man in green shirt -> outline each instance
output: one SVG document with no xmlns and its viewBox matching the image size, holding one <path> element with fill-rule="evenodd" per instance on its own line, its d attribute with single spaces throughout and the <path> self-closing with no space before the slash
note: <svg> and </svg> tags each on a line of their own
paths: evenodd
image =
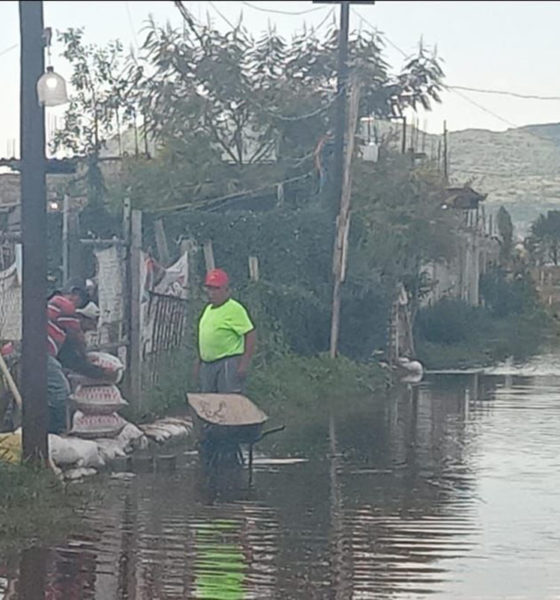
<svg viewBox="0 0 560 600">
<path fill-rule="evenodd" d="M 210 301 L 201 314 L 198 325 L 198 358 L 195 364 L 195 380 L 199 379 L 201 391 L 207 393 L 243 393 L 246 376 L 254 350 L 256 339 L 255 328 L 247 311 L 243 305 L 231 298 L 227 273 L 221 269 L 213 269 L 206 275 L 205 286 Z"/>
</svg>

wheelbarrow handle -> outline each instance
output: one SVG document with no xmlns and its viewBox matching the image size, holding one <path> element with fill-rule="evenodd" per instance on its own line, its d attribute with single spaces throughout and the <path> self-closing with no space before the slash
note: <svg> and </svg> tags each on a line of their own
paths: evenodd
<svg viewBox="0 0 560 600">
<path fill-rule="evenodd" d="M 265 437 L 271 434 L 279 432 L 285 430 L 286 426 L 282 425 L 283 426 L 276 427 L 263 432 L 256 441 L 255 443 L 260 441 Z"/>
</svg>

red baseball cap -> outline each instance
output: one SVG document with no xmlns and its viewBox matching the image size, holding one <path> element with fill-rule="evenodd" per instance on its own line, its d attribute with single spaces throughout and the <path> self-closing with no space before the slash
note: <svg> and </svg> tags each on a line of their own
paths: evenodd
<svg viewBox="0 0 560 600">
<path fill-rule="evenodd" d="M 217 268 L 209 271 L 206 276 L 205 281 L 205 285 L 209 287 L 226 287 L 229 283 L 229 277 L 227 273 L 221 269 Z"/>
</svg>

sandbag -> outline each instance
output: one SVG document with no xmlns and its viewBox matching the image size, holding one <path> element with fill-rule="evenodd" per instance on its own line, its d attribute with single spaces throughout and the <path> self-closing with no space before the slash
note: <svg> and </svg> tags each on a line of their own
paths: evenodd
<svg viewBox="0 0 560 600">
<path fill-rule="evenodd" d="M 119 388 L 115 385 L 101 384 L 103 385 L 79 385 L 73 393 L 71 397 L 80 411 L 86 414 L 110 415 L 128 404 L 122 397 Z"/>
<path fill-rule="evenodd" d="M 124 457 L 126 456 L 126 452 L 122 445 L 117 438 L 107 439 L 109 438 L 103 438 L 105 439 L 100 439 L 95 442 L 101 455 L 106 462 L 114 460 L 115 458 Z"/>
<path fill-rule="evenodd" d="M 148 441 L 142 430 L 132 423 L 128 422 L 117 436 L 117 440 L 126 451 L 134 447 L 145 448 Z"/>
<path fill-rule="evenodd" d="M 49 454 L 54 463 L 61 466 L 74 465 L 78 467 L 93 468 L 100 468 L 106 463 L 95 442 L 76 438 L 69 438 L 63 437 L 53 434 L 49 434 Z"/>
<path fill-rule="evenodd" d="M 85 414 L 78 410 L 73 417 L 73 426 L 69 434 L 86 439 L 92 439 L 108 437 L 114 437 L 119 434 L 126 424 L 125 420 L 115 413 L 107 415 L 91 414 Z"/>
<path fill-rule="evenodd" d="M 95 365 L 105 370 L 110 376 L 110 383 L 119 383 L 122 379 L 124 371 L 124 366 L 121 360 L 117 357 L 105 352 L 89 352 L 87 356 L 90 361 Z"/>
</svg>

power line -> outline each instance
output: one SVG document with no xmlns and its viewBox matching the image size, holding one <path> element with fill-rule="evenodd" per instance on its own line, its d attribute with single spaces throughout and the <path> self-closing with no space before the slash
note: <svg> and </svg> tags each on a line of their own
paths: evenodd
<svg viewBox="0 0 560 600">
<path fill-rule="evenodd" d="M 208 3 L 216 12 L 232 29 L 236 29 L 236 28 L 232 23 L 218 8 L 213 2 L 209 0 Z"/>
<path fill-rule="evenodd" d="M 313 30 L 316 32 L 320 30 L 323 26 L 334 13 L 335 12 L 335 8 L 333 7 L 326 15 L 324 19 L 316 26 L 313 26 Z"/>
<path fill-rule="evenodd" d="M 257 192 L 272 188 L 282 184 L 290 183 L 308 178 L 312 174 L 312 170 L 306 174 L 263 185 L 249 190 L 243 190 L 238 192 L 232 193 L 215 198 L 198 202 L 171 206 L 172 207 L 166 207 L 152 211 L 158 213 L 173 212 L 185 209 L 200 207 L 211 208 L 218 204 L 228 200 L 239 199 L 257 193 Z"/>
<path fill-rule="evenodd" d="M 138 42 L 136 32 L 134 28 L 132 16 L 130 6 L 129 0 L 125 0 L 125 5 L 129 27 L 131 31 L 133 39 L 136 52 L 137 54 L 138 50 Z"/>
<path fill-rule="evenodd" d="M 463 98 L 463 99 L 481 110 L 486 113 L 514 128 L 518 128 L 519 126 L 506 119 L 502 117 L 496 113 L 476 102 L 455 89 L 451 88 L 451 91 Z"/>
<path fill-rule="evenodd" d="M 369 21 L 364 17 L 355 9 L 351 7 L 352 12 L 359 18 L 361 22 L 367 25 L 377 34 L 384 39 L 387 43 L 401 54 L 404 58 L 408 58 L 411 54 L 408 54 L 397 45 L 389 39 L 387 35 L 381 32 Z"/>
<path fill-rule="evenodd" d="M 272 111 L 265 111 L 268 115 L 274 118 L 284 121 L 298 121 L 308 119 L 318 115 L 328 110 L 341 94 L 345 92 L 345 88 L 343 88 L 333 96 L 328 102 L 328 103 L 311 112 L 302 115 L 288 116 L 275 113 Z"/>
<path fill-rule="evenodd" d="M 19 44 L 15 44 L 1 51 L 0 52 L 0 56 L 2 56 L 6 54 L 19 47 Z"/>
<path fill-rule="evenodd" d="M 275 9 L 271 9 L 265 8 L 258 6 L 246 1 L 242 1 L 241 3 L 255 10 L 267 13 L 285 15 L 299 16 L 315 12 L 326 8 L 325 6 L 317 7 L 309 9 L 302 11 L 284 11 Z"/>
<path fill-rule="evenodd" d="M 545 96 L 534 94 L 523 94 L 515 92 L 504 90 L 495 90 L 479 88 L 475 88 L 464 86 L 446 86 L 446 88 L 453 90 L 461 90 L 489 94 L 512 96 L 517 98 L 539 100 L 545 100 L 560 101 L 560 96 Z"/>
</svg>

